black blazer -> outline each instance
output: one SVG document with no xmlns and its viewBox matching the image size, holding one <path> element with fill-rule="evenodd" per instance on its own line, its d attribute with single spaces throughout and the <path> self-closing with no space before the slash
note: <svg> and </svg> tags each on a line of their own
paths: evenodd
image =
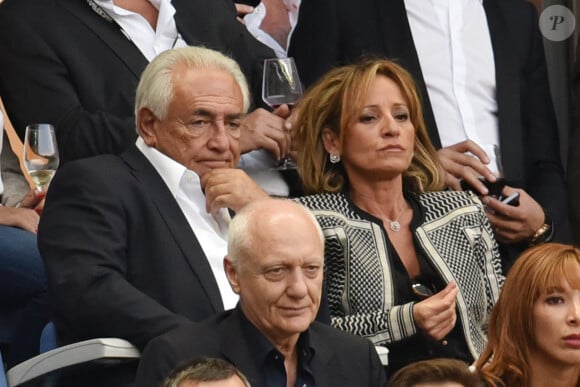
<svg viewBox="0 0 580 387">
<path fill-rule="evenodd" d="M 5 0 L 0 7 L 0 93 L 16 129 L 22 138 L 26 124 L 37 122 L 48 122 L 56 125 L 61 162 L 104 153 L 121 153 L 135 140 L 134 96 L 140 75 L 148 62 L 135 45 L 125 37 L 116 23 L 108 21 L 92 10 L 85 0 Z M 171 0 L 176 10 L 175 19 L 178 30 L 185 41 L 192 45 L 201 45 L 221 51 L 237 60 L 246 76 L 256 97 L 261 97 L 262 59 L 275 56 L 271 50 L 254 39 L 236 19 L 234 6 L 230 0 Z"/>
<path fill-rule="evenodd" d="M 574 104 L 572 108 L 573 116 L 573 122 L 570 133 L 569 144 L 567 176 L 569 185 L 568 197 L 570 206 L 572 231 L 573 242 L 580 247 L 580 152 L 578 151 L 580 148 L 580 39 L 576 48 L 576 60 L 573 72 L 572 82 L 573 100 Z"/>
<path fill-rule="evenodd" d="M 511 185 L 523 188 L 551 214 L 555 222 L 556 239 L 566 242 L 569 238 L 569 230 L 563 169 L 561 164 L 557 124 L 550 94 L 542 40 L 538 25 L 538 18 L 533 4 L 523 0 L 483 0 L 488 23 L 495 60 L 500 144 L 505 175 Z M 295 57 L 302 81 L 309 85 L 334 66 L 353 62 L 363 56 L 387 57 L 396 61 L 413 74 L 423 100 L 425 120 L 432 141 L 437 148 L 442 147 L 413 40 L 403 0 L 363 0 L 354 5 L 350 0 L 304 0 L 301 5 L 299 21 L 292 37 L 289 54 Z"/>
<path fill-rule="evenodd" d="M 223 310 L 220 293 L 208 262 L 191 228 L 165 183 L 150 163 L 135 146 L 120 156 L 104 155 L 68 163 L 60 168 L 51 184 L 39 229 L 38 243 L 46 268 L 51 309 L 60 337 L 67 342 L 97 337 L 118 337 L 126 339 L 141 348 L 152 338 L 187 322 L 204 320 Z"/>
<path fill-rule="evenodd" d="M 159 387 L 161 383 L 178 364 L 201 356 L 222 358 L 230 362 L 244 373 L 253 387 L 266 387 L 263 372 L 255 363 L 252 343 L 246 337 L 241 325 L 240 309 L 236 308 L 200 324 L 192 324 L 178 328 L 152 341 L 147 347 L 142 356 L 137 375 L 136 387 Z M 381 365 L 375 349 L 370 341 L 314 321 L 309 328 L 310 345 L 314 348 L 315 353 L 311 363 L 311 369 L 317 386 L 322 387 L 338 386 L 381 387 L 385 385 L 385 371 Z"/>
</svg>

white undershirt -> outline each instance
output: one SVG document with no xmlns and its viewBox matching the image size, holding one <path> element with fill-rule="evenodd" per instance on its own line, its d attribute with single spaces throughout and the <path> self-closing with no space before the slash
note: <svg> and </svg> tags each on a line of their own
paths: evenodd
<svg viewBox="0 0 580 387">
<path fill-rule="evenodd" d="M 233 292 L 227 279 L 223 266 L 223 260 L 227 251 L 227 240 L 228 226 L 231 219 L 227 209 L 223 208 L 214 214 L 207 213 L 205 209 L 205 197 L 202 191 L 199 176 L 194 172 L 152 147 L 147 146 L 142 138 L 138 137 L 136 146 L 152 164 L 162 178 L 177 202 L 199 242 L 206 256 L 218 285 L 225 309 L 234 308 L 238 300 L 238 295 Z"/>
<path fill-rule="evenodd" d="M 488 166 L 493 172 L 498 173 L 494 147 L 499 145 L 494 56 L 485 12 L 481 0 L 405 0 L 407 15 L 429 97 L 433 110 L 442 146 L 446 147 L 468 139 L 474 141 L 484 149 L 491 161 Z"/>
<path fill-rule="evenodd" d="M 262 1 L 255 7 L 253 12 L 245 15 L 244 20 L 246 27 L 251 34 L 258 40 L 272 49 L 278 58 L 282 58 L 287 56 L 287 48 L 298 19 L 298 13 L 301 0 L 282 0 L 288 10 L 289 21 L 291 28 L 287 38 L 286 47 L 282 47 L 278 42 L 267 33 L 260 29 L 260 26 L 266 14 L 266 8 Z"/>
</svg>

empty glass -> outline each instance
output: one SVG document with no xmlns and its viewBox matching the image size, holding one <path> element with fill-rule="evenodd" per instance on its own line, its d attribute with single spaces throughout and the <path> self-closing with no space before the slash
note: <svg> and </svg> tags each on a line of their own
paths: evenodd
<svg viewBox="0 0 580 387">
<path fill-rule="evenodd" d="M 283 104 L 289 105 L 291 107 L 301 98 L 303 91 L 296 66 L 292 57 L 286 58 L 278 58 L 266 59 L 264 62 L 262 92 L 262 97 L 263 101 L 273 108 L 276 108 Z M 280 162 L 277 169 L 294 169 L 297 167 L 289 157 L 284 157 Z"/>
</svg>

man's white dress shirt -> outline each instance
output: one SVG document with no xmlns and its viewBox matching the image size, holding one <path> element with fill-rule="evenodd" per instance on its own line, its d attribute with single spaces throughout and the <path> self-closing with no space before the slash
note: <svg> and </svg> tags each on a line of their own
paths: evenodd
<svg viewBox="0 0 580 387">
<path fill-rule="evenodd" d="M 261 24 L 266 14 L 266 8 L 262 1 L 255 7 L 253 12 L 245 15 L 244 20 L 246 27 L 251 34 L 258 40 L 272 49 L 278 58 L 287 57 L 287 48 L 293 31 L 296 25 L 298 18 L 298 14 L 301 0 L 282 0 L 288 11 L 289 20 L 291 28 L 287 38 L 286 46 L 282 47 L 272 36 L 260 29 Z"/>
<path fill-rule="evenodd" d="M 174 18 L 175 10 L 170 0 L 149 0 L 158 10 L 158 17 L 156 29 L 153 28 L 145 18 L 141 15 L 116 6 L 112 0 L 94 0 L 121 28 L 126 37 L 133 42 L 146 58 L 150 61 L 162 52 L 175 47 L 183 47 L 187 45 L 185 41 L 179 36 Z"/>
<path fill-rule="evenodd" d="M 227 240 L 228 226 L 231 219 L 227 209 L 223 208 L 214 214 L 207 213 L 205 209 L 205 197 L 202 191 L 199 176 L 194 172 L 155 149 L 146 145 L 142 138 L 138 137 L 136 146 L 152 164 L 162 178 L 177 202 L 199 242 L 207 258 L 218 285 L 225 309 L 234 308 L 238 300 L 238 295 L 233 292 L 227 279 L 223 266 L 223 260 L 227 251 Z"/>
<path fill-rule="evenodd" d="M 407 15 L 425 82 L 443 147 L 449 146 L 470 139 L 482 147 L 490 159 L 489 169 L 498 174 L 496 158 L 494 148 L 499 146 L 494 56 L 484 8 L 481 0 L 405 0 Z"/>
</svg>

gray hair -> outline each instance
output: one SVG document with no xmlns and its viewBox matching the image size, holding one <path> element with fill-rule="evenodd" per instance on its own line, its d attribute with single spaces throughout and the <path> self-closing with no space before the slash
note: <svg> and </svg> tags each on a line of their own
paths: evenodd
<svg viewBox="0 0 580 387">
<path fill-rule="evenodd" d="M 236 61 L 215 50 L 194 46 L 189 46 L 168 50 L 160 54 L 149 63 L 142 74 L 136 91 L 135 110 L 135 118 L 140 110 L 145 107 L 151 110 L 158 119 L 165 119 L 168 107 L 173 97 L 173 82 L 172 77 L 176 68 L 183 66 L 199 69 L 212 69 L 224 71 L 232 76 L 240 88 L 243 99 L 243 112 L 247 112 L 250 106 L 250 91 L 245 77 Z"/>
<path fill-rule="evenodd" d="M 228 235 L 228 243 L 227 248 L 229 261 L 236 267 L 238 267 L 239 257 L 243 256 L 248 253 L 250 248 L 254 245 L 251 227 L 261 220 L 265 217 L 282 215 L 294 210 L 300 212 L 311 221 L 316 230 L 316 232 L 322 246 L 324 246 L 324 236 L 321 228 L 313 213 L 301 204 L 292 200 L 284 199 L 266 199 L 253 202 L 245 206 L 235 216 L 229 224 Z M 274 210 L 282 208 L 278 213 L 263 213 L 264 207 L 269 207 Z"/>
</svg>

